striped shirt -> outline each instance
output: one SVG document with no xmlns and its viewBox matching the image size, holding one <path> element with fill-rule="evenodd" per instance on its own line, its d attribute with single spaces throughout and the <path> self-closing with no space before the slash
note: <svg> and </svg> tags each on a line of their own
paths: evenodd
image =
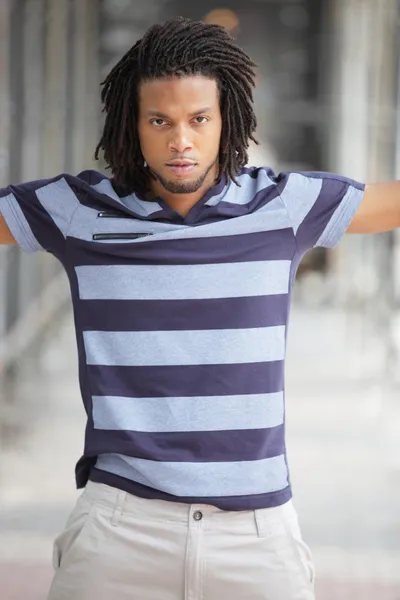
<svg viewBox="0 0 400 600">
<path fill-rule="evenodd" d="M 346 230 L 362 199 L 364 186 L 352 180 L 326 173 L 274 173 L 270 168 L 242 168 L 238 178 L 241 187 L 222 179 L 183 218 L 160 198 L 148 202 L 135 194 L 119 196 L 111 179 L 95 171 L 85 171 L 75 177 L 67 174 L 0 190 L 0 210 L 18 244 L 26 251 L 46 250 L 59 258 L 70 280 L 78 347 L 81 392 L 88 419 L 84 452 L 76 467 L 77 487 L 83 487 L 89 478 L 143 497 L 191 503 L 206 503 L 231 511 L 277 506 L 292 498 L 285 446 L 284 364 L 290 297 L 297 266 L 306 252 L 315 246 L 333 247 Z"/>
</svg>

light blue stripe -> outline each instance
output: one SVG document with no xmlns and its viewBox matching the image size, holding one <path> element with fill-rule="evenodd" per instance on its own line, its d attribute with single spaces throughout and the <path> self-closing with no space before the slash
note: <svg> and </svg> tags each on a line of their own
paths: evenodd
<svg viewBox="0 0 400 600">
<path fill-rule="evenodd" d="M 92 396 L 94 429 L 132 431 L 155 433 L 172 432 L 246 430 L 253 429 L 266 429 L 282 425 L 284 421 L 284 403 L 283 392 L 265 394 L 251 395 L 159 398 L 137 398 L 98 396 Z"/>
<path fill-rule="evenodd" d="M 25 251 L 29 253 L 42 250 L 44 250 L 34 235 L 27 220 L 14 195 L 10 194 L 6 196 L 0 197 L 0 211 L 10 231 L 18 245 Z"/>
<path fill-rule="evenodd" d="M 293 229 L 295 234 L 307 215 L 315 204 L 321 191 L 323 182 L 322 178 L 311 178 L 299 173 L 291 173 L 288 178 L 285 188 L 281 194 L 281 198 L 287 210 L 291 220 Z"/>
<path fill-rule="evenodd" d="M 135 195 L 131 195 L 121 198 L 119 197 L 113 188 L 109 179 L 106 178 L 97 184 L 90 186 L 95 190 L 110 197 L 120 203 L 142 216 L 148 216 L 156 212 L 161 210 L 161 206 L 155 202 L 148 202 L 139 200 Z"/>
<path fill-rule="evenodd" d="M 219 196 L 213 197 L 205 203 L 206 205 L 213 206 L 221 202 L 239 205 L 244 205 L 250 203 L 254 198 L 258 192 L 272 185 L 276 185 L 269 177 L 264 169 L 260 169 L 257 179 L 251 177 L 249 174 L 245 173 L 236 178 L 241 187 L 238 187 L 235 183 L 231 182 L 225 194 Z"/>
<path fill-rule="evenodd" d="M 79 289 L 79 298 L 84 299 L 137 300 L 202 299 L 247 297 L 288 293 L 290 269 L 290 260 L 266 261 L 197 265 L 125 265 L 80 266 L 76 267 Z"/>
<path fill-rule="evenodd" d="M 138 244 L 164 240 L 229 236 L 260 232 L 265 232 L 292 227 L 288 214 L 280 198 L 276 198 L 262 207 L 255 213 L 196 227 L 171 223 L 163 223 L 156 221 L 144 221 L 139 219 L 109 218 L 98 218 L 99 210 L 81 206 L 78 215 L 73 221 L 69 231 L 70 236 L 87 241 L 92 241 L 93 233 L 153 233 L 153 238 L 140 238 L 136 240 L 118 240 L 118 243 L 133 243 Z M 116 240 L 102 240 L 95 243 L 116 243 Z"/>
<path fill-rule="evenodd" d="M 96 468 L 130 479 L 148 487 L 181 497 L 203 497 L 236 496 L 263 494 L 284 490 L 288 485 L 288 474 L 284 455 L 257 461 L 225 462 L 163 462 L 153 461 L 114 454 L 100 456 L 96 464 Z"/>
<path fill-rule="evenodd" d="M 70 223 L 74 214 L 80 203 L 73 191 L 64 177 L 37 190 L 36 195 L 40 203 L 52 219 L 62 234 L 66 237 Z"/>
<path fill-rule="evenodd" d="M 90 186 L 91 188 L 100 193 L 106 195 L 120 203 L 121 203 L 121 199 L 115 191 L 110 182 L 109 179 L 105 178 L 98 183 Z"/>
<path fill-rule="evenodd" d="M 331 248 L 335 246 L 340 240 L 349 226 L 359 207 L 364 195 L 364 190 L 360 190 L 350 185 L 349 189 L 330 219 L 324 231 L 315 245 L 320 247 Z"/>
<path fill-rule="evenodd" d="M 83 332 L 87 361 L 88 365 L 119 366 L 167 366 L 221 364 L 234 364 L 253 363 L 283 360 L 285 349 L 285 326 L 263 327 L 265 328 L 216 330 L 170 331 L 122 332 L 88 331 Z"/>
</svg>

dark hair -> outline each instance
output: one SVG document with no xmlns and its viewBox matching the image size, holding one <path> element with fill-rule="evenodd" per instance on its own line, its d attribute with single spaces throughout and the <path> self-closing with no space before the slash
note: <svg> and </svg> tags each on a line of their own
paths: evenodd
<svg viewBox="0 0 400 600">
<path fill-rule="evenodd" d="M 182 77 L 200 74 L 216 80 L 219 88 L 222 119 L 222 128 L 219 159 L 219 179 L 223 175 L 236 182 L 235 177 L 248 160 L 247 151 L 250 139 L 258 143 L 253 136 L 257 123 L 253 107 L 253 90 L 255 83 L 255 64 L 243 50 L 236 46 L 233 39 L 223 27 L 179 17 L 160 25 L 154 25 L 147 32 L 125 55 L 111 71 L 102 83 L 101 99 L 106 117 L 102 136 L 95 152 L 95 159 L 98 159 L 100 149 L 103 149 L 105 161 L 112 172 L 115 183 L 131 191 L 145 192 L 149 186 L 149 171 L 145 167 L 139 141 L 137 122 L 138 106 L 138 87 L 141 81 L 145 81 L 175 76 Z"/>
</svg>

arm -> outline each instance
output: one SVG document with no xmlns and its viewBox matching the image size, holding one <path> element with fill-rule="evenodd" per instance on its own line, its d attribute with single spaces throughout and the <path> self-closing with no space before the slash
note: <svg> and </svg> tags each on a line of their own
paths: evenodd
<svg viewBox="0 0 400 600">
<path fill-rule="evenodd" d="M 368 233 L 378 233 L 388 231 L 400 227 L 400 181 L 395 181 L 391 182 L 371 184 L 366 186 L 365 192 L 361 203 L 356 213 L 347 230 L 347 233 L 361 234 Z"/>
<path fill-rule="evenodd" d="M 3 218 L 0 213 L 0 245 L 14 245 L 17 243 L 16 242 L 10 231 Z"/>
</svg>

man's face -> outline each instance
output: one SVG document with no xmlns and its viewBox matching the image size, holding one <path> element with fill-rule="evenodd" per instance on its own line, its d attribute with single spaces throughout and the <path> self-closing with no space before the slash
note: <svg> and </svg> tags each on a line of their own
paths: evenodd
<svg viewBox="0 0 400 600">
<path fill-rule="evenodd" d="M 215 80 L 198 75 L 188 77 L 152 80 L 141 83 L 139 93 L 139 112 L 138 125 L 140 142 L 143 156 L 153 174 L 157 178 L 156 187 L 157 191 L 165 190 L 174 194 L 194 193 L 210 180 L 211 184 L 218 172 L 218 161 L 222 124 L 218 88 Z"/>
</svg>

